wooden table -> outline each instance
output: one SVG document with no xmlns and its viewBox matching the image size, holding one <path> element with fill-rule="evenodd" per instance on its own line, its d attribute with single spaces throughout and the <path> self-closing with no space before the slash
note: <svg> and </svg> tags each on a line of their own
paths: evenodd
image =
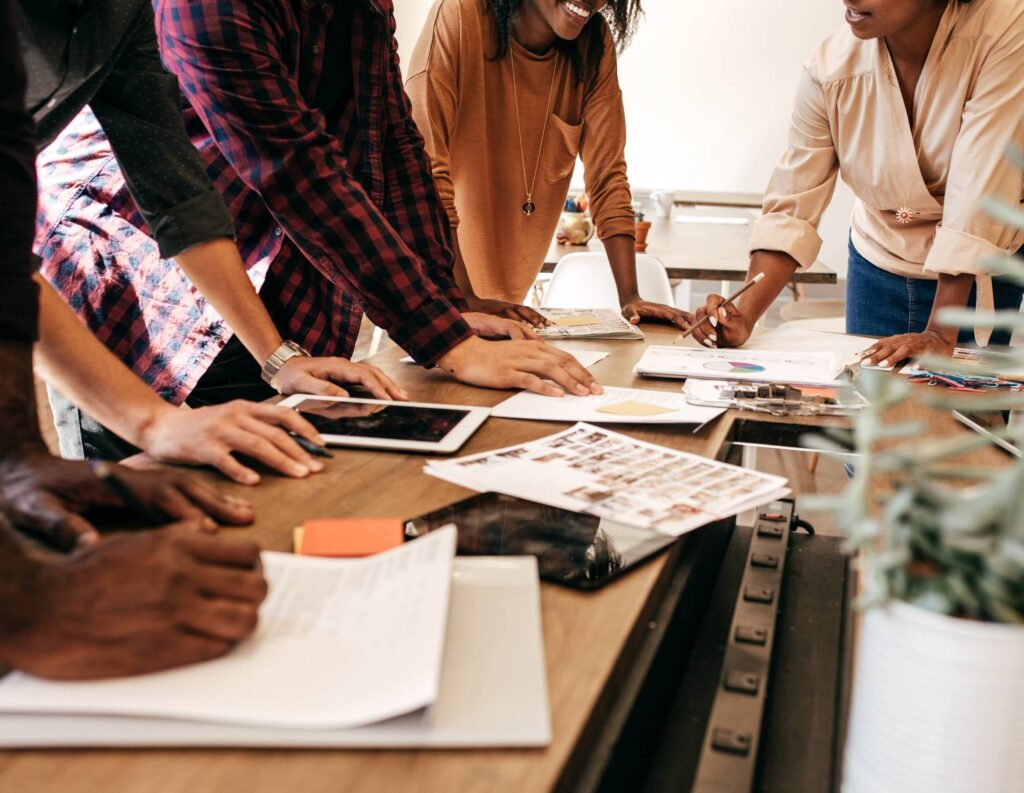
<svg viewBox="0 0 1024 793">
<path fill-rule="evenodd" d="M 744 281 L 749 261 L 748 245 L 751 229 L 750 224 L 686 223 L 649 216 L 652 226 L 649 232 L 647 253 L 656 257 L 665 265 L 670 281 L 683 280 Z M 582 252 L 604 253 L 603 245 L 595 236 L 586 246 L 560 245 L 553 241 L 541 272 L 550 273 L 561 258 L 571 253 Z M 793 279 L 795 284 L 837 284 L 837 274 L 819 261 L 806 270 L 797 271 Z M 756 217 L 752 212 L 739 209 L 732 210 L 720 209 L 717 214 L 726 213 Z M 689 214 L 686 210 L 677 209 L 676 213 Z"/>
<path fill-rule="evenodd" d="M 542 750 L 404 751 L 312 751 L 174 750 L 10 751 L 0 753 L 0 790 L 9 792 L 80 791 L 86 793 L 317 793 L 321 791 L 356 793 L 422 791 L 426 793 L 505 791 L 532 793 L 556 788 L 578 790 L 571 773 L 601 747 L 591 737 L 614 713 L 645 635 L 657 629 L 658 609 L 676 568 L 686 563 L 687 543 L 716 535 L 709 529 L 689 535 L 671 551 L 596 592 L 584 593 L 546 584 L 542 586 L 542 616 L 553 733 L 553 744 Z M 324 473 L 299 481 L 268 475 L 257 489 L 237 487 L 237 492 L 255 500 L 258 518 L 253 527 L 237 531 L 274 550 L 289 550 L 291 527 L 306 518 L 330 516 L 411 517 L 466 497 L 467 491 L 422 473 L 422 456 L 366 451 L 347 451 L 328 461 Z M 391 349 L 374 359 L 416 399 L 491 406 L 508 395 L 457 384 L 441 372 L 398 363 L 403 352 Z M 629 430 L 634 437 L 710 457 L 721 456 L 737 423 L 737 415 L 730 412 L 698 432 L 669 427 Z M 464 455 L 541 437 L 563 429 L 562 424 L 490 419 L 460 452 Z M 630 370 L 646 345 L 638 342 L 572 342 L 614 351 L 593 370 L 608 385 L 640 385 Z M 644 328 L 651 343 L 670 343 L 676 332 L 649 324 Z M 643 387 L 678 391 L 679 383 L 647 380 Z"/>
</svg>

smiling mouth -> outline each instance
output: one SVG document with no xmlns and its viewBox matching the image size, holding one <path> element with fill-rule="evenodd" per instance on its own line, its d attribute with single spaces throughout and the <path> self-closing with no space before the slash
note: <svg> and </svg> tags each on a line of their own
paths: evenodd
<svg viewBox="0 0 1024 793">
<path fill-rule="evenodd" d="M 563 10 L 572 21 L 581 26 L 585 24 L 593 14 L 592 10 L 570 0 L 560 0 L 560 5 Z"/>
<path fill-rule="evenodd" d="M 846 15 L 845 16 L 848 23 L 852 24 L 856 24 L 864 21 L 871 17 L 871 13 L 858 11 L 847 5 Z"/>
</svg>

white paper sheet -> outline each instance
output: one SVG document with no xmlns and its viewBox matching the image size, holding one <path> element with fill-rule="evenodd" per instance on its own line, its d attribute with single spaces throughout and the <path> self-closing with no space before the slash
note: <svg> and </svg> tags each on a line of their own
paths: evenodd
<svg viewBox="0 0 1024 793">
<path fill-rule="evenodd" d="M 715 349 L 674 346 L 648 346 L 634 370 L 645 377 L 688 378 L 830 386 L 842 383 L 841 375 L 849 365 L 856 361 L 856 356 L 846 353 L 789 351 L 783 352 L 743 349 Z"/>
<path fill-rule="evenodd" d="M 677 536 L 717 519 L 733 515 L 762 498 L 770 501 L 788 480 L 644 442 L 590 424 L 580 423 L 567 430 L 529 443 L 451 460 L 429 462 L 425 473 L 479 492 L 493 491 Z"/>
<path fill-rule="evenodd" d="M 351 727 L 381 721 L 426 707 L 437 699 L 456 536 L 455 527 L 446 527 L 386 553 L 354 560 L 324 559 L 266 552 L 262 560 L 271 590 L 260 611 L 261 622 L 256 634 L 225 657 L 185 668 L 128 678 L 91 682 L 53 682 L 14 672 L 0 681 L 0 712 L 129 715 L 187 719 L 227 724 L 314 729 Z"/>
<path fill-rule="evenodd" d="M 695 424 L 700 426 L 722 414 L 724 409 L 700 407 L 689 404 L 683 394 L 645 389 L 631 389 L 605 386 L 603 395 L 580 397 L 569 395 L 560 398 L 544 396 L 526 392 L 520 392 L 494 407 L 491 412 L 492 417 L 547 421 L 647 424 Z M 624 415 L 601 412 L 601 408 L 614 407 L 628 401 L 659 407 L 671 411 L 655 415 Z"/>
</svg>

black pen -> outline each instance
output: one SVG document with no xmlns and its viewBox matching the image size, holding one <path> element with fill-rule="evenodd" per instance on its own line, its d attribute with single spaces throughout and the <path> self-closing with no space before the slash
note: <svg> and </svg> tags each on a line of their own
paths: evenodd
<svg viewBox="0 0 1024 793">
<path fill-rule="evenodd" d="M 161 510 L 144 502 L 117 476 L 111 463 L 100 460 L 91 460 L 90 465 L 96 476 L 114 493 L 121 499 L 124 507 L 134 512 L 146 522 L 154 526 L 162 526 L 173 522 L 172 518 Z"/>
<path fill-rule="evenodd" d="M 335 456 L 324 446 L 319 445 L 300 435 L 294 432 L 289 432 L 290 437 L 302 448 L 309 453 L 315 456 L 323 458 L 333 458 Z"/>
</svg>

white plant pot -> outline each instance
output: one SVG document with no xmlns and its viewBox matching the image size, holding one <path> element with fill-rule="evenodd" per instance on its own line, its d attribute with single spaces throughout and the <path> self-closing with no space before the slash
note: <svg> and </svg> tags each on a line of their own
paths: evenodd
<svg viewBox="0 0 1024 793">
<path fill-rule="evenodd" d="M 1009 793 L 1024 791 L 1024 628 L 951 618 L 897 601 L 864 614 L 858 642 L 852 702 L 843 769 L 843 792 L 849 793 Z"/>
</svg>

